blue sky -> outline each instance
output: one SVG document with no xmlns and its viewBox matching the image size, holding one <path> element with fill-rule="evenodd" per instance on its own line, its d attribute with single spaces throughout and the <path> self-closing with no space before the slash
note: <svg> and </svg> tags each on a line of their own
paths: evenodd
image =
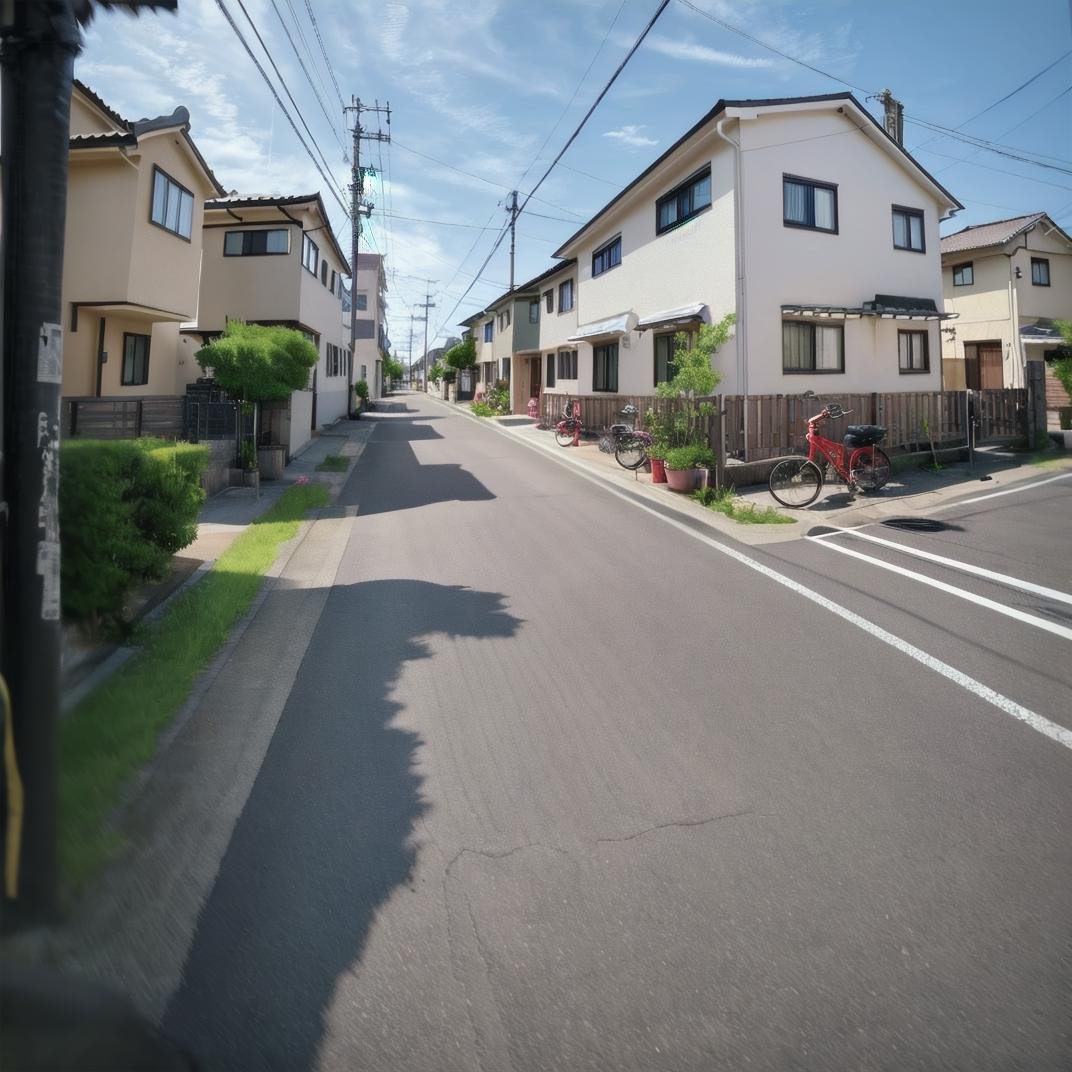
<svg viewBox="0 0 1072 1072">
<path fill-rule="evenodd" d="M 348 144 L 339 101 L 309 14 L 310 6 L 342 96 L 392 103 L 392 146 L 366 146 L 363 161 L 378 169 L 369 195 L 376 207 L 361 248 L 388 255 L 391 340 L 406 358 L 413 309 L 430 278 L 434 302 L 428 335 L 457 333 L 456 323 L 504 290 L 509 277 L 505 242 L 463 302 L 454 308 L 483 262 L 503 222 L 508 189 L 530 190 L 655 10 L 657 0 L 242 0 L 344 194 L 349 179 Z M 693 5 L 854 86 L 858 98 L 889 86 L 910 116 L 954 129 L 1072 49 L 1072 0 L 909 0 L 881 3 L 844 0 L 691 0 Z M 557 245 L 684 132 L 718 99 L 826 94 L 845 87 L 730 31 L 679 0 L 672 0 L 653 31 L 518 223 L 517 282 L 543 271 Z M 321 189 L 344 248 L 349 249 L 348 224 L 214 0 L 179 0 L 179 14 L 97 15 L 75 73 L 128 119 L 170 113 L 180 103 L 190 108 L 192 135 L 225 187 L 245 193 L 301 193 Z M 1072 56 L 1068 56 L 1026 88 L 962 128 L 968 134 L 1044 158 L 1060 171 L 997 155 L 907 122 L 904 144 L 967 208 L 942 230 L 1045 209 L 1068 229 L 1072 221 Z M 269 74 L 273 73 L 237 0 L 222 0 Z M 296 43 L 317 92 L 303 74 L 283 26 Z"/>
</svg>

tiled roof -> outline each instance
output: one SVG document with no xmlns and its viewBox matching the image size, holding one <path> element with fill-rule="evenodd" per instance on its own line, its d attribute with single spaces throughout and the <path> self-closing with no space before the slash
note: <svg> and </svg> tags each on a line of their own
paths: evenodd
<svg viewBox="0 0 1072 1072">
<path fill-rule="evenodd" d="M 1046 215 L 1042 212 L 968 227 L 940 239 L 940 250 L 942 254 L 959 252 L 1003 244 L 1036 223 Z"/>
<path fill-rule="evenodd" d="M 126 129 L 131 128 L 131 123 L 106 104 L 100 96 L 84 83 L 76 78 L 74 84 L 92 103 L 117 125 Z"/>
<path fill-rule="evenodd" d="M 132 146 L 137 144 L 137 137 L 134 133 L 115 131 L 117 132 L 88 133 L 72 135 L 69 140 L 70 149 L 85 148 L 93 148 L 119 146 Z"/>
<path fill-rule="evenodd" d="M 205 208 L 247 207 L 301 204 L 320 200 L 318 193 L 303 195 L 241 194 L 233 192 L 228 195 L 206 200 Z"/>
</svg>

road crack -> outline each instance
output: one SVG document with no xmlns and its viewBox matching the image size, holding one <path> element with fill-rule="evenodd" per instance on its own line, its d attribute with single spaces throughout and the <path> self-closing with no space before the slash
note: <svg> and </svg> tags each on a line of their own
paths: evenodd
<svg viewBox="0 0 1072 1072">
<path fill-rule="evenodd" d="M 689 820 L 680 820 L 657 824 L 621 837 L 605 837 L 596 839 L 596 844 L 619 843 L 634 840 L 645 835 L 667 829 L 700 827 L 727 820 L 756 814 L 752 809 L 743 811 L 724 814 L 703 819 Z"/>
</svg>

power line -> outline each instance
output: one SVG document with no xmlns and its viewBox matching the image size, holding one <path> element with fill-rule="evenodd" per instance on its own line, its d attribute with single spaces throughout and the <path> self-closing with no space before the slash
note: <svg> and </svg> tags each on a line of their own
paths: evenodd
<svg viewBox="0 0 1072 1072">
<path fill-rule="evenodd" d="M 345 103 L 322 37 L 319 28 L 310 0 L 305 0 L 305 5 L 322 55 L 341 107 L 345 108 Z"/>
<path fill-rule="evenodd" d="M 972 166 L 1015 177 L 1022 180 L 1072 191 L 1072 187 L 1046 181 L 1003 169 L 994 167 L 964 158 L 953 157 L 949 154 L 939 152 L 935 150 L 926 150 L 931 154 L 962 163 L 966 163 Z"/>
<path fill-rule="evenodd" d="M 348 219 L 350 219 L 350 214 L 335 188 L 333 181 L 323 169 L 302 136 L 298 128 L 264 69 L 257 59 L 241 31 L 222 0 L 216 0 L 217 5 L 233 30 L 268 87 L 280 109 L 290 124 L 296 136 L 310 158 L 314 166 L 328 185 L 329 190 Z"/>
</svg>

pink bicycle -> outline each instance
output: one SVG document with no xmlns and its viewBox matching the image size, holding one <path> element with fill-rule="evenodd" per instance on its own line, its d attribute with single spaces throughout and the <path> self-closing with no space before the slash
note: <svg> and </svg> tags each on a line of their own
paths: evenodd
<svg viewBox="0 0 1072 1072">
<path fill-rule="evenodd" d="M 851 412 L 834 403 L 830 403 L 808 421 L 807 440 L 809 444 L 808 458 L 788 458 L 778 463 L 770 473 L 769 491 L 780 504 L 792 508 L 806 507 L 818 497 L 823 487 L 825 466 L 828 462 L 851 490 L 865 492 L 877 492 L 888 482 L 890 471 L 889 457 L 876 446 L 886 436 L 886 428 L 873 425 L 847 426 L 842 443 L 821 436 L 819 430 L 828 420 L 841 418 Z"/>
</svg>

